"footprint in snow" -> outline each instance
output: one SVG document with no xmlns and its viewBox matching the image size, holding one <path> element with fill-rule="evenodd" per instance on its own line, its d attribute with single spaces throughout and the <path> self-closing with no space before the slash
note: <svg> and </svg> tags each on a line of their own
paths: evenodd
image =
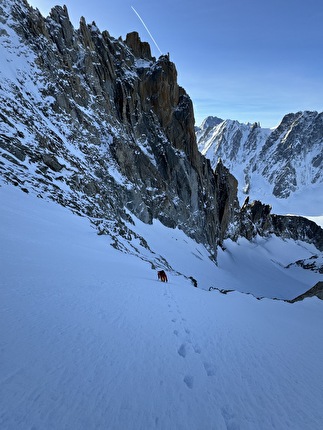
<svg viewBox="0 0 323 430">
<path fill-rule="evenodd" d="M 207 374 L 207 376 L 214 376 L 216 373 L 216 367 L 211 363 L 204 362 L 204 367 Z"/>
<path fill-rule="evenodd" d="M 182 344 L 178 350 L 178 354 L 184 358 L 186 357 L 187 353 L 187 348 L 185 344 Z"/>
<path fill-rule="evenodd" d="M 193 387 L 193 376 L 190 375 L 186 375 L 184 378 L 184 382 L 187 386 L 188 388 L 192 389 Z"/>
<path fill-rule="evenodd" d="M 200 354 L 201 354 L 201 347 L 200 349 L 199 345 L 194 345 L 193 348 L 195 353 Z"/>
</svg>

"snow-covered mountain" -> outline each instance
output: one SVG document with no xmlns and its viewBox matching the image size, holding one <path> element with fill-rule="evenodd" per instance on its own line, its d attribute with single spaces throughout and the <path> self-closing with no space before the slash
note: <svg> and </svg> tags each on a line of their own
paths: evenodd
<svg viewBox="0 0 323 430">
<path fill-rule="evenodd" d="M 175 66 L 166 55 L 156 60 L 135 32 L 117 40 L 81 18 L 79 30 L 72 27 L 66 7 L 54 7 L 46 19 L 24 0 L 0 0 L 0 365 L 0 430 L 46 429 L 51 430 L 187 429 L 192 430 L 321 429 L 323 424 L 322 405 L 322 301 L 315 296 L 296 303 L 287 302 L 316 285 L 321 290 L 323 230 L 303 217 L 273 215 L 269 206 L 258 201 L 238 204 L 236 179 L 220 161 L 215 169 L 197 149 L 192 104 L 184 89 L 178 86 Z M 158 282 L 156 270 L 166 269 L 169 283 Z"/>
<path fill-rule="evenodd" d="M 243 201 L 248 194 L 251 199 L 259 199 L 264 202 L 272 204 L 275 213 L 294 213 L 299 215 L 316 216 L 323 216 L 323 113 L 311 112 L 300 112 L 286 115 L 275 129 L 262 129 L 258 123 L 250 124 L 244 124 L 231 120 L 222 120 L 215 117 L 208 117 L 196 131 L 199 150 L 209 159 L 214 169 L 219 157 L 238 180 L 239 199 Z"/>
<path fill-rule="evenodd" d="M 177 82 L 176 68 L 166 55 L 157 60 L 151 56 L 149 45 L 140 41 L 137 33 L 128 34 L 125 41 L 113 39 L 106 30 L 101 33 L 94 23 L 88 25 L 82 17 L 79 29 L 74 29 L 69 20 L 67 9 L 57 5 L 46 19 L 24 1 L 1 1 L 1 52 L 0 99 L 2 108 L 0 145 L 1 151 L 1 174 L 8 181 L 28 190 L 53 199 L 79 213 L 91 217 L 101 232 L 115 232 L 116 242 L 119 236 L 128 234 L 124 221 L 128 219 L 128 210 L 147 223 L 157 218 L 170 227 L 179 225 L 187 234 L 208 245 L 212 254 L 216 253 L 217 239 L 227 235 L 226 230 L 232 219 L 223 220 L 220 230 L 217 206 L 217 187 L 212 170 L 197 150 L 194 132 L 194 118 L 191 100 Z"/>
</svg>

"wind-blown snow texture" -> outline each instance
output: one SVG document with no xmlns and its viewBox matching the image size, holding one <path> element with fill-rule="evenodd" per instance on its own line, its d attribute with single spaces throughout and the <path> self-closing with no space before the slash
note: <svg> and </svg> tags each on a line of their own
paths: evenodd
<svg viewBox="0 0 323 430">
<path fill-rule="evenodd" d="M 4 430 L 46 429 L 50 430 L 115 429 L 265 429 L 320 430 L 323 424 L 323 385 L 322 300 L 312 298 L 293 304 L 268 299 L 258 300 L 252 296 L 239 293 L 222 294 L 216 291 L 209 292 L 192 286 L 191 282 L 174 271 L 168 271 L 169 284 L 159 283 L 150 264 L 130 254 L 122 253 L 110 246 L 111 240 L 106 236 L 98 236 L 88 220 L 77 216 L 56 204 L 25 194 L 11 186 L 4 185 L 0 187 L 1 211 L 0 218 L 1 250 L 1 305 L 0 428 Z M 189 274 L 193 263 L 204 276 L 210 278 L 215 264 L 200 260 L 204 251 L 178 231 L 160 226 L 147 226 L 146 239 L 157 244 L 154 250 Z M 232 247 L 231 271 L 242 269 L 240 248 L 252 250 L 252 245 Z M 258 270 L 266 267 L 266 256 L 259 253 Z M 139 230 L 145 228 L 145 224 L 135 221 Z M 268 240 L 267 252 L 276 244 Z"/>
</svg>

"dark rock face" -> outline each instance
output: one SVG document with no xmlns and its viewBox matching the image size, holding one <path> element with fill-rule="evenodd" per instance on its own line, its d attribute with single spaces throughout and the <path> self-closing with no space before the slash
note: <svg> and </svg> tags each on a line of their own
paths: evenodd
<svg viewBox="0 0 323 430">
<path fill-rule="evenodd" d="M 43 154 L 42 159 L 43 157 L 43 162 L 51 169 L 56 172 L 58 172 L 62 170 L 64 166 L 59 163 L 55 157 L 55 156 L 47 154 Z"/>
<path fill-rule="evenodd" d="M 237 198 L 237 180 L 232 176 L 227 168 L 223 165 L 220 159 L 215 170 L 215 179 L 218 198 L 218 217 L 220 225 L 221 237 L 220 236 L 221 241 L 227 238 L 227 233 L 233 220 L 239 219 L 239 204 Z"/>
<path fill-rule="evenodd" d="M 298 301 L 304 300 L 306 298 L 313 297 L 315 296 L 322 300 L 323 300 L 323 282 L 318 282 L 316 285 L 303 294 L 299 296 L 298 296 L 292 300 L 289 300 L 290 303 L 294 303 Z"/>
<path fill-rule="evenodd" d="M 240 210 L 237 198 L 237 181 L 220 161 L 214 172 L 209 161 L 199 153 L 196 143 L 192 102 L 184 89 L 178 85 L 176 68 L 166 55 L 157 60 L 151 57 L 149 45 L 140 41 L 137 33 L 128 34 L 125 42 L 112 38 L 107 31 L 100 32 L 95 23 L 88 25 L 83 17 L 76 31 L 70 22 L 66 7 L 55 6 L 46 19 L 24 1 L 10 0 L 0 3 L 1 18 L 6 30 L 0 35 L 4 44 L 10 47 L 7 54 L 26 59 L 24 68 L 17 70 L 18 79 L 6 84 L 6 92 L 0 87 L 1 116 L 3 120 L 0 132 L 0 172 L 5 180 L 50 198 L 91 219 L 101 233 L 108 233 L 115 237 L 129 237 L 129 211 L 146 223 L 151 223 L 154 217 L 169 227 L 178 226 L 189 236 L 206 245 L 215 257 L 218 244 L 228 237 L 235 239 L 241 234 L 251 239 L 255 234 L 268 234 L 273 230 L 304 237 L 303 231 L 283 225 L 283 220 L 274 224 L 268 210 L 254 203 Z M 12 48 L 12 34 L 18 34 L 19 42 Z M 321 243 L 322 233 L 315 232 L 316 242 Z"/>
<path fill-rule="evenodd" d="M 286 267 L 296 266 L 304 268 L 304 269 L 313 271 L 318 273 L 323 274 L 323 256 L 321 256 L 321 258 L 317 255 L 312 255 L 312 256 L 306 259 L 297 260 L 296 262 L 289 265 Z"/>
<path fill-rule="evenodd" d="M 249 204 L 249 199 L 246 199 L 241 209 L 241 225 L 240 229 L 243 236 L 250 240 L 257 234 L 262 235 L 271 234 L 272 230 L 271 207 L 258 201 L 254 201 Z"/>
<path fill-rule="evenodd" d="M 274 234 L 283 238 L 303 241 L 312 244 L 318 249 L 323 251 L 323 229 L 314 222 L 307 219 L 307 218 L 296 216 L 284 216 L 271 214 L 271 206 L 264 204 L 259 201 L 254 201 L 250 203 L 247 198 L 241 209 L 241 217 L 240 234 L 250 240 L 253 237 L 257 234 L 264 236 L 271 234 Z"/>
<path fill-rule="evenodd" d="M 288 216 L 272 215 L 271 217 L 273 228 L 273 232 L 277 235 L 281 237 L 287 238 L 291 238 L 297 240 L 301 240 L 305 242 L 311 243 L 315 245 L 317 249 L 323 251 L 323 229 L 314 222 L 302 217 L 296 216 Z"/>
<path fill-rule="evenodd" d="M 140 39 L 139 35 L 136 31 L 131 33 L 127 34 L 125 42 L 129 47 L 133 53 L 136 58 L 151 60 L 153 59 L 151 55 L 150 45 L 146 42 L 142 42 Z"/>
</svg>

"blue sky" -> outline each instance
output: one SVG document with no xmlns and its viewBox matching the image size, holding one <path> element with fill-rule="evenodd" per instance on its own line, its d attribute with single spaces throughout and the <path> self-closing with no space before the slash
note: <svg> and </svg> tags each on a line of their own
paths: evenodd
<svg viewBox="0 0 323 430">
<path fill-rule="evenodd" d="M 72 22 L 77 28 L 80 16 L 84 16 L 89 23 L 95 21 L 101 31 L 106 30 L 114 37 L 125 36 L 127 32 L 138 31 L 142 39 L 150 43 L 153 54 L 158 57 L 159 53 L 146 30 L 130 6 L 135 8 L 146 24 L 163 53 L 170 52 L 170 59 L 176 64 L 179 84 L 184 87 L 193 100 L 196 122 L 198 126 L 206 116 L 210 115 L 247 122 L 259 121 L 263 127 L 272 127 L 278 124 L 286 113 L 302 110 L 323 111 L 323 0 L 317 0 L 186 0 L 113 0 L 28 0 L 46 16 L 52 6 L 66 4 Z"/>
</svg>

